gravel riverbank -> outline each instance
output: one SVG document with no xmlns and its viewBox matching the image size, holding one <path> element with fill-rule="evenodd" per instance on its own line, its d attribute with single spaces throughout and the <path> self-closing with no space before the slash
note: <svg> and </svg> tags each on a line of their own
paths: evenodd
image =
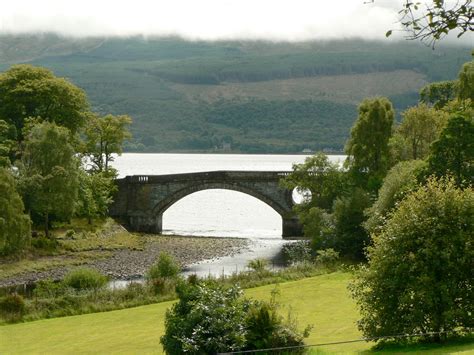
<svg viewBox="0 0 474 355">
<path fill-rule="evenodd" d="M 146 236 L 146 241 L 142 250 L 133 250 L 125 249 L 116 251 L 109 257 L 105 259 L 90 262 L 81 266 L 88 266 L 96 269 L 111 279 L 127 280 L 142 277 L 146 272 L 150 266 L 154 263 L 160 252 L 166 252 L 170 254 L 184 267 L 190 264 L 205 260 L 227 256 L 231 256 L 248 249 L 248 240 L 237 238 L 193 237 L 171 236 L 163 236 Z M 0 280 L 0 287 L 5 287 L 17 285 L 33 283 L 45 279 L 61 279 L 69 271 L 75 267 L 57 267 L 49 270 L 36 272 L 29 272 Z"/>
</svg>

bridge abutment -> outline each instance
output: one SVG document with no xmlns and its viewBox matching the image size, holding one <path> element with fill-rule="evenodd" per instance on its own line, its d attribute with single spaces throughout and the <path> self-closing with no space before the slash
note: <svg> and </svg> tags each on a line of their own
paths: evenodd
<svg viewBox="0 0 474 355">
<path fill-rule="evenodd" d="M 302 227 L 297 216 L 293 216 L 287 218 L 283 217 L 282 224 L 282 237 L 285 239 L 290 239 L 296 237 L 300 237 L 304 234 L 303 233 Z"/>
<path fill-rule="evenodd" d="M 160 234 L 162 231 L 162 214 L 160 215 L 150 215 L 130 216 L 128 223 L 132 230 L 139 232 L 156 234 Z"/>
</svg>

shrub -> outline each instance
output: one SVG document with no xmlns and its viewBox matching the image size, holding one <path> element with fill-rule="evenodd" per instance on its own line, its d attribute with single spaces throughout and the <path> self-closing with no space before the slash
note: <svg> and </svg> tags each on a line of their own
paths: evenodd
<svg viewBox="0 0 474 355">
<path fill-rule="evenodd" d="M 274 295 L 270 302 L 254 302 L 250 308 L 245 323 L 247 332 L 246 337 L 246 349 L 252 350 L 273 348 L 282 347 L 292 347 L 304 345 L 304 338 L 308 336 L 312 327 L 308 326 L 303 332 L 299 332 L 296 320 L 289 314 L 286 320 L 278 313 L 279 306 L 275 301 Z M 303 353 L 304 349 L 293 349 L 292 353 Z"/>
<path fill-rule="evenodd" d="M 15 293 L 6 296 L 0 299 L 0 312 L 3 318 L 9 321 L 13 321 L 20 320 L 23 316 L 25 312 L 26 307 L 24 299 L 21 295 Z"/>
<path fill-rule="evenodd" d="M 226 351 L 235 351 L 245 348 L 245 337 L 244 320 L 249 303 L 240 298 L 242 291 L 237 287 L 227 288 L 214 282 L 203 283 L 194 285 L 182 282 L 176 289 L 180 300 L 168 310 L 165 317 L 165 333 L 160 339 L 166 354 L 180 354 L 184 353 L 199 354 L 213 354 Z"/>
<path fill-rule="evenodd" d="M 88 268 L 78 268 L 68 273 L 65 277 L 63 281 L 64 284 L 77 290 L 97 290 L 105 286 L 107 282 L 107 278 L 94 269 Z"/>
<path fill-rule="evenodd" d="M 257 258 L 257 259 L 250 260 L 246 266 L 256 272 L 264 272 L 268 263 L 269 262 L 265 259 L 261 258 Z"/>
<path fill-rule="evenodd" d="M 339 253 L 334 250 L 335 249 L 329 248 L 328 249 L 320 250 L 317 251 L 316 262 L 326 267 L 330 268 L 334 268 L 339 259 Z"/>
<path fill-rule="evenodd" d="M 37 282 L 35 287 L 33 291 L 33 295 L 37 298 L 54 298 L 64 294 L 67 289 L 67 285 L 62 282 L 56 282 L 52 280 L 41 280 Z"/>
<path fill-rule="evenodd" d="M 255 350 L 275 346 L 289 346 L 302 345 L 304 337 L 308 336 L 310 327 L 302 333 L 298 332 L 296 323 L 290 315 L 287 320 L 277 314 L 278 306 L 273 298 L 271 302 L 254 302 L 241 297 L 242 292 L 238 286 L 227 287 L 215 282 L 208 281 L 196 284 L 181 282 L 176 289 L 180 300 L 166 313 L 165 322 L 165 333 L 160 339 L 167 354 L 180 354 L 184 353 L 197 354 L 211 354 L 248 349 Z"/>
<path fill-rule="evenodd" d="M 303 262 L 311 261 L 312 257 L 311 242 L 309 241 L 298 241 L 296 242 L 287 243 L 283 245 L 282 250 L 283 257 L 286 263 L 291 265 L 296 263 Z"/>
<path fill-rule="evenodd" d="M 33 238 L 31 241 L 31 245 L 35 248 L 40 250 L 49 251 L 53 251 L 57 249 L 58 244 L 56 240 L 52 238 L 48 238 L 44 236 L 41 236 L 37 238 Z"/>
<path fill-rule="evenodd" d="M 179 275 L 180 269 L 179 265 L 172 256 L 165 252 L 161 252 L 156 263 L 151 266 L 146 275 L 147 280 L 151 280 L 163 278 L 175 278 Z"/>
</svg>

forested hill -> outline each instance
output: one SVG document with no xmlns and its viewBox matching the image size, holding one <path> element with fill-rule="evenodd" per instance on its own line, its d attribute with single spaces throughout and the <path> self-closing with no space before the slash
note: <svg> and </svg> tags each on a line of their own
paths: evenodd
<svg viewBox="0 0 474 355">
<path fill-rule="evenodd" d="M 0 69 L 5 71 L 11 64 L 25 62 L 50 68 L 58 75 L 67 77 L 86 91 L 95 111 L 102 113 L 129 114 L 134 120 L 132 128 L 134 140 L 127 145 L 127 150 L 156 152 L 185 151 L 212 151 L 224 148 L 237 152 L 282 153 L 299 152 L 306 148 L 314 150 L 341 150 L 357 113 L 357 105 L 364 97 L 381 95 L 390 97 L 398 111 L 417 102 L 419 89 L 429 82 L 455 79 L 462 63 L 470 60 L 470 48 L 441 46 L 434 51 L 420 44 L 405 42 L 396 43 L 368 42 L 357 40 L 297 43 L 244 42 L 190 42 L 175 38 L 111 38 L 69 39 L 51 35 L 37 36 L 0 36 Z"/>
</svg>

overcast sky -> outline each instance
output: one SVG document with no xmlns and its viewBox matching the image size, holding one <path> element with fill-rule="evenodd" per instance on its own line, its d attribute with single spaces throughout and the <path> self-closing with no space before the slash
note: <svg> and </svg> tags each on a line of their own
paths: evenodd
<svg viewBox="0 0 474 355">
<path fill-rule="evenodd" d="M 397 28 L 397 12 L 404 0 L 376 0 L 374 4 L 364 4 L 365 0 L 83 0 L 79 1 L 67 0 L 0 0 L 0 33 L 27 33 L 50 32 L 71 36 L 136 35 L 177 35 L 190 39 L 255 39 L 288 40 L 331 39 L 353 37 L 360 37 L 368 39 L 383 39 L 387 30 Z"/>
</svg>

